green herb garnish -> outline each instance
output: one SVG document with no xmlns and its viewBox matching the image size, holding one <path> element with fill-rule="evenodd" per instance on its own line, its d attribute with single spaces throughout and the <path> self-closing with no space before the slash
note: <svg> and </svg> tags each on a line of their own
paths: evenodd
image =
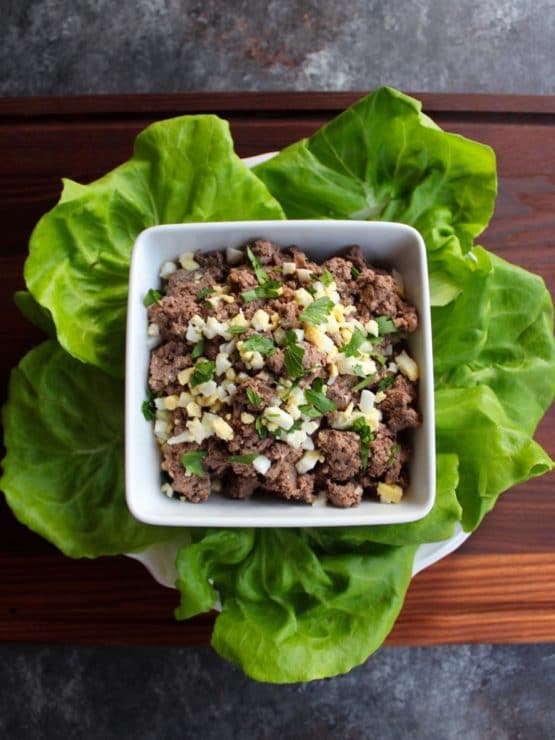
<svg viewBox="0 0 555 740">
<path fill-rule="evenodd" d="M 360 450 L 361 466 L 364 471 L 367 467 L 370 444 L 373 440 L 373 436 L 371 428 L 366 423 L 363 418 L 358 418 L 351 427 L 351 431 L 355 432 L 359 435 L 360 441 Z"/>
<path fill-rule="evenodd" d="M 371 384 L 375 376 L 376 375 L 370 375 L 365 378 L 360 382 L 353 386 L 351 390 L 356 392 L 357 391 L 361 390 L 367 386 Z"/>
<path fill-rule="evenodd" d="M 162 298 L 162 294 L 159 290 L 153 289 L 149 289 L 146 294 L 143 300 L 143 306 L 148 307 L 151 305 L 160 303 Z"/>
<path fill-rule="evenodd" d="M 356 327 L 349 342 L 340 349 L 347 357 L 359 357 L 359 350 L 362 345 L 366 340 L 365 335 Z"/>
<path fill-rule="evenodd" d="M 377 352 L 372 352 L 371 351 L 370 356 L 378 362 L 381 366 L 385 366 L 386 359 L 384 355 Z"/>
<path fill-rule="evenodd" d="M 246 395 L 250 403 L 254 406 L 259 406 L 263 401 L 262 397 L 257 394 L 251 387 L 246 389 Z"/>
<path fill-rule="evenodd" d="M 256 452 L 252 453 L 248 453 L 240 455 L 234 455 L 229 457 L 228 461 L 232 463 L 248 464 L 252 464 L 253 461 L 258 457 L 260 453 Z"/>
<path fill-rule="evenodd" d="M 334 282 L 334 278 L 331 272 L 325 267 L 324 268 L 321 277 L 321 281 L 324 286 L 328 287 Z"/>
<path fill-rule="evenodd" d="M 156 416 L 156 409 L 154 401 L 154 396 L 149 390 L 147 393 L 147 399 L 143 402 L 141 406 L 141 410 L 145 420 L 149 421 L 153 421 Z"/>
<path fill-rule="evenodd" d="M 326 396 L 322 389 L 322 382 L 317 387 L 316 382 L 311 389 L 305 389 L 304 394 L 307 401 L 318 411 L 323 414 L 337 410 L 336 404 Z"/>
<path fill-rule="evenodd" d="M 387 376 L 381 380 L 378 384 L 377 389 L 378 391 L 382 391 L 392 385 L 395 379 L 395 375 L 389 375 L 391 376 Z"/>
<path fill-rule="evenodd" d="M 313 296 L 315 296 L 317 291 L 316 292 L 316 288 L 312 285 L 311 286 L 310 284 L 306 286 L 306 290 Z"/>
<path fill-rule="evenodd" d="M 302 377 L 305 373 L 303 366 L 303 360 L 305 352 L 304 348 L 296 344 L 290 344 L 285 351 L 284 359 L 287 371 L 290 377 L 295 378 Z"/>
<path fill-rule="evenodd" d="M 201 337 L 201 338 L 195 345 L 191 353 L 191 358 L 195 359 L 203 355 L 205 343 L 203 337 Z"/>
<path fill-rule="evenodd" d="M 261 265 L 259 261 L 252 251 L 248 245 L 246 251 L 248 257 L 258 281 L 261 286 L 268 282 L 269 279 L 267 274 Z"/>
<path fill-rule="evenodd" d="M 323 297 L 316 300 L 307 307 L 304 310 L 300 315 L 299 320 L 311 324 L 319 324 L 325 322 L 327 318 L 334 306 L 333 301 L 327 297 Z"/>
<path fill-rule="evenodd" d="M 387 316 L 380 316 L 375 319 L 378 326 L 379 334 L 383 336 L 386 334 L 399 332 L 395 324 L 391 318 Z"/>
<path fill-rule="evenodd" d="M 399 444 L 393 444 L 390 450 L 390 454 L 386 464 L 389 466 L 392 464 L 400 450 L 401 449 Z"/>
<path fill-rule="evenodd" d="M 208 451 L 197 450 L 199 451 L 190 451 L 183 454 L 181 458 L 181 462 L 186 471 L 191 474 L 201 477 L 206 474 L 204 469 L 203 462 L 204 458 L 208 455 Z"/>
<path fill-rule="evenodd" d="M 268 434 L 268 430 L 264 424 L 261 416 L 258 416 L 255 421 L 254 426 L 255 426 L 255 430 L 260 438 L 266 438 Z"/>
<path fill-rule="evenodd" d="M 211 380 L 215 370 L 215 362 L 210 360 L 197 363 L 189 381 L 191 388 Z"/>
<path fill-rule="evenodd" d="M 306 404 L 302 404 L 298 407 L 301 412 L 302 413 L 310 418 L 317 418 L 322 415 L 315 407 L 308 403 Z"/>
<path fill-rule="evenodd" d="M 237 334 L 241 334 L 247 331 L 248 327 L 246 326 L 230 326 L 226 331 L 231 334 L 235 335 Z"/>
<path fill-rule="evenodd" d="M 276 349 L 271 339 L 265 336 L 255 335 L 245 341 L 243 345 L 244 349 L 251 351 L 255 351 L 261 354 L 270 356 L 275 353 Z"/>
<path fill-rule="evenodd" d="M 351 268 L 351 274 L 352 278 L 356 280 L 360 274 L 360 270 L 359 270 L 353 265 Z"/>
<path fill-rule="evenodd" d="M 241 295 L 244 302 L 251 302 L 256 300 L 276 298 L 279 297 L 279 289 L 281 286 L 280 282 L 273 280 L 268 280 L 266 283 L 255 288 L 244 291 Z"/>
<path fill-rule="evenodd" d="M 202 301 L 203 300 L 215 292 L 213 287 L 206 287 L 202 289 L 197 293 L 197 298 Z"/>
</svg>

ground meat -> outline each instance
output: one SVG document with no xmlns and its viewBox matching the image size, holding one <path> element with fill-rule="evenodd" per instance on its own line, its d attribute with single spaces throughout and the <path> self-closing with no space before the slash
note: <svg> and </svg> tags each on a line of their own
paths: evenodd
<svg viewBox="0 0 555 740">
<path fill-rule="evenodd" d="M 325 267 L 333 274 L 338 290 L 342 294 L 348 294 L 353 293 L 355 282 L 352 275 L 352 263 L 348 260 L 341 257 L 333 257 L 323 263 L 323 267 Z"/>
<path fill-rule="evenodd" d="M 402 430 L 419 426 L 421 422 L 419 412 L 411 405 L 416 397 L 416 384 L 410 381 L 402 375 L 398 375 L 393 384 L 389 389 L 385 391 L 386 397 L 379 405 L 380 410 L 383 412 L 388 426 L 394 433 Z"/>
<path fill-rule="evenodd" d="M 367 264 L 363 256 L 361 249 L 359 245 L 354 245 L 348 249 L 345 254 L 345 259 L 349 260 L 356 269 L 360 272 L 368 268 Z"/>
<path fill-rule="evenodd" d="M 325 429 L 318 432 L 316 443 L 317 448 L 321 450 L 325 457 L 325 464 L 332 479 L 339 481 L 345 481 L 356 476 L 360 469 L 361 464 L 360 457 L 360 441 L 357 433 L 330 429 Z"/>
<path fill-rule="evenodd" d="M 297 450 L 282 442 L 274 442 L 264 454 L 273 462 L 265 477 L 263 486 L 267 489 L 274 492 L 287 499 L 296 499 L 299 497 L 298 486 L 298 476 L 295 464 L 303 454 L 303 450 Z M 302 485 L 306 487 L 307 483 Z"/>
<path fill-rule="evenodd" d="M 367 474 L 372 478 L 379 478 L 384 475 L 393 459 L 392 450 L 395 444 L 393 439 L 389 436 L 388 431 L 383 425 L 379 426 L 383 428 L 378 433 L 370 445 L 368 459 Z"/>
<path fill-rule="evenodd" d="M 283 294 L 280 298 L 270 301 L 270 308 L 279 315 L 281 328 L 286 329 L 299 327 L 298 316 L 302 310 L 295 301 Z"/>
<path fill-rule="evenodd" d="M 212 437 L 207 440 L 206 445 L 208 454 L 204 460 L 204 467 L 206 471 L 211 473 L 220 478 L 230 466 L 229 459 L 229 453 L 226 444 L 216 438 Z"/>
<path fill-rule="evenodd" d="M 307 504 L 312 504 L 314 497 L 314 492 L 315 480 L 314 475 L 309 474 L 297 475 L 297 493 L 293 500 L 297 500 Z"/>
<path fill-rule="evenodd" d="M 257 258 L 261 265 L 281 265 L 284 260 L 284 256 L 278 246 L 272 242 L 267 240 L 257 240 L 249 245 L 253 253 Z"/>
<path fill-rule="evenodd" d="M 204 340 L 203 355 L 210 360 L 215 360 L 218 353 L 220 344 L 223 340 L 220 338 L 214 338 L 216 339 Z"/>
<path fill-rule="evenodd" d="M 192 316 L 199 313 L 200 309 L 198 301 L 189 295 L 175 296 L 164 297 L 159 303 L 151 305 L 148 310 L 149 323 L 155 323 L 159 328 L 160 334 L 164 340 L 173 339 L 184 339 L 188 328 L 188 323 Z"/>
<path fill-rule="evenodd" d="M 149 386 L 154 393 L 165 393 L 170 386 L 174 386 L 177 382 L 177 377 L 180 371 L 192 365 L 193 361 L 187 347 L 181 342 L 170 341 L 153 350 L 151 356 L 149 372 Z"/>
<path fill-rule="evenodd" d="M 222 490 L 224 494 L 232 498 L 239 499 L 249 499 L 260 485 L 258 479 L 255 477 L 240 477 L 234 474 L 225 476 L 222 485 Z"/>
<path fill-rule="evenodd" d="M 237 391 L 234 399 L 238 404 L 245 405 L 249 411 L 259 412 L 269 405 L 271 399 L 274 395 L 274 390 L 269 383 L 268 377 L 264 374 L 259 375 L 243 380 L 237 381 Z M 259 405 L 255 405 L 250 402 L 246 392 L 248 388 L 259 396 L 262 400 Z"/>
<path fill-rule="evenodd" d="M 339 375 L 332 385 L 328 387 L 327 393 L 327 397 L 334 402 L 339 411 L 345 410 L 349 404 L 353 399 L 353 393 L 351 390 L 352 386 L 355 385 L 358 380 L 355 376 L 349 375 Z"/>
<path fill-rule="evenodd" d="M 399 330 L 411 333 L 417 329 L 418 325 L 418 317 L 416 309 L 401 298 L 398 298 L 398 313 L 394 320 L 394 322 Z"/>
<path fill-rule="evenodd" d="M 258 286 L 258 282 L 256 276 L 250 268 L 246 266 L 237 267 L 231 268 L 227 277 L 227 281 L 231 287 L 232 291 L 238 292 L 242 292 Z"/>
<path fill-rule="evenodd" d="M 321 266 L 309 260 L 306 254 L 294 247 L 290 247 L 289 251 L 297 268 L 306 269 L 317 275 L 320 275 L 322 269 Z"/>
<path fill-rule="evenodd" d="M 240 420 L 240 416 L 245 408 L 238 404 L 234 404 L 232 418 L 229 422 L 234 430 L 234 438 L 227 443 L 229 454 L 232 455 L 244 454 L 250 452 L 258 452 L 264 455 L 266 450 L 274 441 L 272 437 L 260 437 L 256 431 L 254 424 L 245 424 Z"/>
<path fill-rule="evenodd" d="M 204 252 L 197 251 L 195 254 L 195 260 L 201 267 L 204 275 L 209 275 L 217 282 L 221 282 L 224 278 L 227 270 L 227 266 L 224 258 L 224 254 L 220 251 Z"/>
<path fill-rule="evenodd" d="M 374 315 L 381 315 L 394 316 L 397 311 L 397 295 L 395 291 L 395 282 L 391 276 L 378 274 L 372 270 L 368 270 L 359 276 L 357 284 L 360 294 L 361 300 Z"/>
<path fill-rule="evenodd" d="M 199 449 L 196 445 L 188 444 L 181 444 L 177 445 L 165 445 L 163 460 L 160 467 L 169 474 L 173 490 L 180 494 L 193 503 L 198 503 L 204 501 L 209 497 L 210 491 L 210 479 L 208 475 L 203 476 L 189 475 L 186 472 L 181 461 L 182 456 L 186 451 Z"/>
<path fill-rule="evenodd" d="M 276 375 L 281 375 L 283 372 L 285 361 L 284 363 L 285 351 L 282 349 L 278 349 L 274 354 L 267 358 L 266 363 L 268 368 Z"/>
<path fill-rule="evenodd" d="M 168 277 L 165 289 L 166 296 L 183 297 L 187 296 L 192 298 L 197 299 L 199 292 L 204 289 L 213 287 L 218 282 L 212 271 L 207 271 L 199 269 L 191 270 L 178 269 Z"/>
<path fill-rule="evenodd" d="M 363 488 L 360 484 L 353 482 L 348 482 L 344 484 L 339 484 L 329 480 L 327 482 L 327 498 L 330 503 L 336 507 L 345 508 L 351 507 L 359 505 L 362 499 Z"/>
</svg>

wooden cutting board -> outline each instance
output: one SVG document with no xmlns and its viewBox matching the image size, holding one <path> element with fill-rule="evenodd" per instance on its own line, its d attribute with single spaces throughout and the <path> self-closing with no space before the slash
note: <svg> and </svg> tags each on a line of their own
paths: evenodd
<svg viewBox="0 0 555 740">
<path fill-rule="evenodd" d="M 62 175 L 86 183 L 130 157 L 133 138 L 148 122 L 185 113 L 214 112 L 229 120 L 238 152 L 241 157 L 278 149 L 310 133 L 361 96 L 354 93 L 201 93 L 197 94 L 10 99 L 0 100 L 0 314 L 0 402 L 4 401 L 9 370 L 42 336 L 15 311 L 12 292 L 23 287 L 22 270 L 28 238 L 35 222 L 58 198 Z M 411 584 L 405 606 L 388 640 L 389 644 L 415 645 L 466 642 L 526 642 L 555 640 L 555 475 L 521 484 L 505 494 L 477 532 L 457 552 L 418 575 Z M 192 644 L 208 642 L 213 617 L 205 616 L 179 624 L 172 619 L 177 593 L 157 585 L 139 563 L 121 557 L 91 561 L 72 561 L 16 522 L 4 502 L 0 503 L 0 639 L 16 641 L 71 642 L 106 644 Z M 422 94 L 423 107 L 441 127 L 492 145 L 498 155 L 499 193 L 495 217 L 480 243 L 498 254 L 544 276 L 553 296 L 555 289 L 555 97 Z M 536 438 L 551 454 L 555 454 L 555 413 L 552 409 L 541 424 Z"/>
</svg>

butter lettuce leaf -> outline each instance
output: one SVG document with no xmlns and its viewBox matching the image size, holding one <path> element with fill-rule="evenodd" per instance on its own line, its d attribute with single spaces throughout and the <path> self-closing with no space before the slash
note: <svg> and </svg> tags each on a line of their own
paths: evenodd
<svg viewBox="0 0 555 740">
<path fill-rule="evenodd" d="M 180 117 L 152 124 L 137 137 L 132 158 L 89 186 L 65 180 L 60 202 L 38 222 L 31 236 L 30 253 L 25 265 L 26 285 L 38 303 L 50 312 L 55 324 L 59 343 L 73 356 L 98 367 L 117 378 L 123 376 L 126 303 L 130 255 L 135 239 L 143 229 L 156 224 L 190 222 L 283 218 L 283 211 L 264 186 L 234 153 L 228 123 L 214 116 L 201 115 Z"/>
<path fill-rule="evenodd" d="M 288 218 L 321 218 L 399 221 L 412 225 L 420 231 L 426 243 L 430 268 L 431 297 L 433 305 L 445 305 L 460 292 L 477 267 L 472 255 L 473 239 L 483 231 L 492 216 L 497 189 L 495 155 L 489 147 L 458 135 L 444 132 L 422 113 L 420 101 L 385 86 L 359 101 L 316 132 L 313 136 L 301 140 L 286 148 L 273 158 L 255 167 L 254 171 L 282 205 Z"/>
<path fill-rule="evenodd" d="M 29 352 L 12 372 L 9 388 L 9 398 L 2 415 L 7 453 L 2 463 L 3 469 L 0 485 L 15 516 L 24 524 L 51 542 L 69 557 L 93 557 L 139 551 L 174 534 L 169 528 L 147 526 L 134 519 L 127 508 L 124 492 L 123 440 L 123 385 L 97 369 L 83 364 L 69 356 L 56 342 L 48 340 Z"/>
<path fill-rule="evenodd" d="M 411 577 L 415 546 L 391 547 L 369 542 L 352 553 L 320 551 L 307 541 L 306 530 L 260 529 L 256 530 L 209 530 L 192 544 L 180 550 L 177 562 L 182 603 L 175 613 L 178 619 L 187 618 L 214 606 L 218 590 L 223 608 L 214 625 L 212 644 L 219 654 L 239 665 L 245 673 L 255 679 L 275 683 L 306 681 L 344 673 L 365 660 L 385 639 L 401 608 Z"/>
</svg>

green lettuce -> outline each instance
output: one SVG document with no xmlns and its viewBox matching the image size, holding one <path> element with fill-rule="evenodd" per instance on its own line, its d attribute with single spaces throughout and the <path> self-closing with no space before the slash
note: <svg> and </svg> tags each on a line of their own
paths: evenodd
<svg viewBox="0 0 555 740">
<path fill-rule="evenodd" d="M 219 591 L 223 611 L 216 619 L 211 644 L 224 657 L 236 663 L 252 678 L 274 683 L 312 680 L 345 672 L 364 661 L 383 641 L 389 632 L 401 608 L 410 580 L 416 546 L 392 547 L 369 542 L 349 553 L 319 551 L 309 539 L 310 530 L 259 529 L 255 530 L 209 530 L 201 534 L 196 542 L 181 549 L 177 560 L 178 578 L 177 585 L 181 593 L 181 605 L 176 611 L 177 619 L 184 619 L 213 608 Z"/>
<path fill-rule="evenodd" d="M 181 117 L 152 124 L 137 137 L 132 158 L 100 179 L 86 186 L 66 180 L 59 203 L 39 221 L 33 232 L 24 273 L 27 286 L 38 303 L 50 312 L 55 324 L 59 343 L 74 357 L 98 367 L 114 377 L 122 377 L 124 364 L 125 320 L 130 255 L 135 239 L 143 229 L 156 224 L 189 222 L 284 218 L 282 210 L 263 185 L 235 154 L 227 123 L 214 116 L 201 115 Z"/>
<path fill-rule="evenodd" d="M 331 121 L 309 138 L 296 142 L 271 159 L 255 167 L 254 171 L 282 205 L 288 218 L 323 218 L 398 221 L 413 225 L 423 235 L 428 251 L 432 304 L 445 305 L 457 295 L 476 269 L 476 263 L 472 256 L 473 241 L 486 227 L 493 213 L 497 186 L 494 153 L 489 147 L 453 134 L 445 133 L 421 112 L 420 102 L 390 88 L 385 87 L 364 98 Z"/>
<path fill-rule="evenodd" d="M 13 512 L 20 521 L 50 541 L 69 557 L 91 557 L 139 551 L 174 534 L 170 529 L 144 525 L 131 516 L 125 502 L 123 454 L 123 385 L 99 370 L 73 359 L 53 341 L 48 340 L 29 352 L 12 372 L 9 388 L 9 398 L 2 415 L 6 453 L 0 485 Z"/>
</svg>

